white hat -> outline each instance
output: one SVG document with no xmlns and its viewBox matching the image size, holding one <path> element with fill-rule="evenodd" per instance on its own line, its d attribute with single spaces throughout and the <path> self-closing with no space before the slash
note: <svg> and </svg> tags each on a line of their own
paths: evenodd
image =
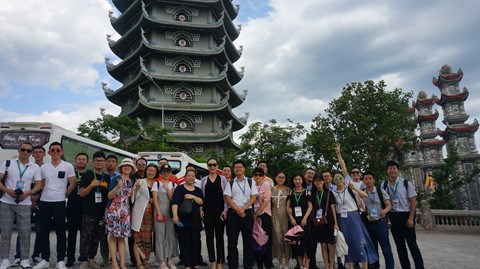
<svg viewBox="0 0 480 269">
<path fill-rule="evenodd" d="M 122 160 L 122 161 L 118 166 L 118 170 L 120 171 L 122 166 L 127 165 L 131 167 L 132 167 L 134 173 L 137 170 L 133 162 L 134 161 L 129 158 L 126 158 Z"/>
</svg>

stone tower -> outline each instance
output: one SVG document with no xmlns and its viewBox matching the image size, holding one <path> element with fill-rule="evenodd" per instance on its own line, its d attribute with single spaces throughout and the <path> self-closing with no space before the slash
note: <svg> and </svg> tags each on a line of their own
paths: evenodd
<svg viewBox="0 0 480 269">
<path fill-rule="evenodd" d="M 246 125 L 248 114 L 240 118 L 233 114 L 232 109 L 242 104 L 246 97 L 246 90 L 240 95 L 233 87 L 243 78 L 243 67 L 238 71 L 233 64 L 239 59 L 242 53 L 242 47 L 238 48 L 232 43 L 239 35 L 241 27 L 233 24 L 239 10 L 239 6 L 234 6 L 231 0 L 188 0 L 184 1 L 114 0 L 112 2 L 121 14 L 117 17 L 110 13 L 111 24 L 121 37 L 115 41 L 107 36 L 110 48 L 119 59 L 118 63 L 113 64 L 106 58 L 107 72 L 123 85 L 116 90 L 111 90 L 104 83 L 103 88 L 108 99 L 115 104 L 121 107 L 121 114 L 139 118 L 144 126 L 154 123 L 173 130 L 172 137 L 176 146 L 182 151 L 188 154 L 208 154 L 209 150 L 221 151 L 227 148 L 239 148 L 233 140 L 233 132 L 241 129 Z"/>
<path fill-rule="evenodd" d="M 460 159 L 457 169 L 458 173 L 468 173 L 476 166 L 480 164 L 480 155 L 477 150 L 474 135 L 480 126 L 476 118 L 471 124 L 465 123 L 469 116 L 465 110 L 464 103 L 468 97 L 469 93 L 467 89 L 460 90 L 459 84 L 463 77 L 463 71 L 460 69 L 454 74 L 450 66 L 444 65 L 440 70 L 438 78 L 433 77 L 433 84 L 438 87 L 441 93 L 441 97 L 437 102 L 443 109 L 444 118 L 443 122 L 446 126 L 445 130 L 438 133 L 447 144 L 447 154 L 451 151 L 453 145 L 458 151 Z M 475 181 L 460 188 L 457 194 L 457 207 L 464 209 L 469 209 L 480 210 L 480 182 L 478 178 Z"/>
</svg>

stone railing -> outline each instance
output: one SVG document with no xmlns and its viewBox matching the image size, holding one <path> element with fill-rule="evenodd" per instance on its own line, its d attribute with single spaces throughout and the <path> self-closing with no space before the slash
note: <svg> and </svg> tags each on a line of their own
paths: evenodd
<svg viewBox="0 0 480 269">
<path fill-rule="evenodd" d="M 434 217 L 435 224 L 435 230 L 440 231 L 446 230 L 450 231 L 469 232 L 480 232 L 480 211 L 468 210 L 445 210 L 431 209 L 432 213 Z"/>
</svg>

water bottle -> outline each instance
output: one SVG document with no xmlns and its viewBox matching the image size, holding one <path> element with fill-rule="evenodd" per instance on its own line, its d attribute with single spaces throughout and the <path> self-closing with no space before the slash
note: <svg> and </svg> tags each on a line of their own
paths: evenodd
<svg viewBox="0 0 480 269">
<path fill-rule="evenodd" d="M 177 225 L 179 226 L 177 227 L 183 228 L 184 226 L 182 222 L 180 221 L 178 221 Z"/>
</svg>

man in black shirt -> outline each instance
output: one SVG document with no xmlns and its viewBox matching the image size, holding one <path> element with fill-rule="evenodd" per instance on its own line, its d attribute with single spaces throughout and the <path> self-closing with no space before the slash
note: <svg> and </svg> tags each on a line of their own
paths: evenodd
<svg viewBox="0 0 480 269">
<path fill-rule="evenodd" d="M 95 152 L 93 156 L 93 161 L 94 171 L 87 171 L 82 177 L 80 184 L 80 195 L 82 199 L 83 212 L 82 217 L 82 229 L 80 241 L 80 255 L 79 259 L 82 263 L 81 268 L 92 268 L 97 269 L 101 268 L 94 260 L 97 253 L 100 238 L 103 231 L 103 224 L 107 199 L 108 187 L 110 180 L 110 176 L 104 172 L 105 162 L 105 154 L 102 152 Z"/>
</svg>

